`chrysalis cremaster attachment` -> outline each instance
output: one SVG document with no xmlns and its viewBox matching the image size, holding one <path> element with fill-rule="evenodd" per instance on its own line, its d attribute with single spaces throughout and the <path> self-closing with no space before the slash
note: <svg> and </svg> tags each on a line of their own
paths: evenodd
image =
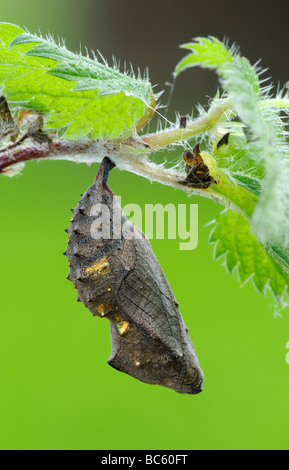
<svg viewBox="0 0 289 470">
<path fill-rule="evenodd" d="M 196 394 L 202 391 L 203 375 L 196 354 L 172 291 L 146 237 L 127 220 L 112 191 L 107 185 L 108 173 L 114 165 L 108 158 L 104 158 L 94 183 L 86 192 L 73 213 L 69 234 L 67 254 L 71 266 L 68 278 L 73 282 L 78 292 L 78 299 L 95 315 L 108 318 L 110 322 L 112 352 L 108 362 L 111 366 L 144 382 L 168 387 L 181 393 Z M 106 234 L 100 238 L 95 233 L 100 226 Z M 100 214 L 100 207 L 104 208 Z"/>
</svg>

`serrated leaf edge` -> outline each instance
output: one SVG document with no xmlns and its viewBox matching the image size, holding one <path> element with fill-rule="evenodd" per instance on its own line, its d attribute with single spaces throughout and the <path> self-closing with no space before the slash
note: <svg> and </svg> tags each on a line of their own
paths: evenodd
<svg viewBox="0 0 289 470">
<path fill-rule="evenodd" d="M 227 263 L 227 256 L 230 252 L 228 250 L 216 257 L 216 251 L 219 240 L 211 241 L 211 237 L 216 227 L 213 227 L 209 235 L 209 242 L 213 247 L 213 258 L 215 261 L 219 261 L 223 258 L 222 266 L 224 266 L 228 274 L 232 275 L 236 275 L 241 288 L 251 280 L 254 287 L 259 294 L 266 295 L 269 291 L 273 297 L 278 303 L 284 307 L 289 306 L 289 287 L 287 286 L 284 287 L 284 291 L 278 295 L 275 294 L 271 285 L 270 277 L 269 279 L 268 277 L 263 290 L 259 289 L 255 282 L 254 278 L 257 274 L 255 272 L 251 274 L 248 278 L 243 281 L 241 279 L 239 270 L 240 262 L 235 265 L 232 270 L 229 269 Z M 288 301 L 284 301 L 284 296 L 288 297 Z M 217 221 L 212 221 L 213 223 Z"/>
</svg>

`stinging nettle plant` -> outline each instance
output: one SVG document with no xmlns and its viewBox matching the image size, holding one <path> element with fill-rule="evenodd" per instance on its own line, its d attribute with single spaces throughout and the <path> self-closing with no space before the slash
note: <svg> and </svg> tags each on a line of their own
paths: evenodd
<svg viewBox="0 0 289 470">
<path fill-rule="evenodd" d="M 1 142 L 0 157 L 0 171 L 2 175 L 13 176 L 22 171 L 26 161 L 36 159 L 68 160 L 87 163 L 100 162 L 106 154 L 121 168 L 166 185 L 215 200 L 223 204 L 224 209 L 212 223 L 210 242 L 214 244 L 215 258 L 224 257 L 228 272 L 237 271 L 242 284 L 251 278 L 259 293 L 272 292 L 278 309 L 289 305 L 289 150 L 287 127 L 289 101 L 285 89 L 273 96 L 273 88 L 262 79 L 263 72 L 257 63 L 254 67 L 241 55 L 235 46 L 230 48 L 214 37 L 198 38 L 182 47 L 190 52 L 177 65 L 174 72 L 175 77 L 189 68 L 198 66 L 215 71 L 219 78 L 221 90 L 208 104 L 207 109 L 199 108 L 199 117 L 193 120 L 189 115 L 181 119 L 177 117 L 175 125 L 165 120 L 166 127 L 154 133 L 147 133 L 143 130 L 157 111 L 159 95 L 154 94 L 148 77 L 137 76 L 131 71 L 120 72 L 117 62 L 110 67 L 102 57 L 77 54 L 68 51 L 63 43 L 57 43 L 50 37 L 40 37 L 12 24 L 0 23 L 0 80 L 1 84 L 0 123 Z M 166 149 L 168 153 L 178 145 L 188 150 L 196 138 L 202 143 L 201 153 L 194 149 L 200 164 L 207 168 L 210 179 L 207 185 L 198 184 L 186 174 L 187 167 L 182 159 L 175 165 L 153 163 L 155 151 Z"/>
</svg>

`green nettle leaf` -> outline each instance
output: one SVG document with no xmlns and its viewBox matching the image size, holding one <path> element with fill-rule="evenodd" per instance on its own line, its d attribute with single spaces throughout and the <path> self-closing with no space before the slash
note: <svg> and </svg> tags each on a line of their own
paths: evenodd
<svg viewBox="0 0 289 470">
<path fill-rule="evenodd" d="M 147 111 L 151 101 L 152 88 L 148 80 L 134 77 L 133 73 L 121 73 L 116 66 L 111 67 L 94 59 L 70 52 L 62 45 L 57 44 L 52 40 L 33 35 L 14 25 L 0 23 L 0 80 L 2 84 L 2 91 L 7 98 L 11 107 L 16 108 L 29 109 L 47 114 L 45 127 L 54 129 L 65 128 L 65 138 L 77 138 L 84 137 L 109 139 L 126 138 L 132 134 L 134 127 Z"/>
<path fill-rule="evenodd" d="M 200 38 L 196 38 L 194 43 L 183 44 L 181 47 L 185 49 L 189 49 L 191 53 L 187 55 L 184 59 L 180 61 L 175 70 L 175 74 L 178 75 L 182 71 L 189 67 L 202 65 L 208 68 L 214 68 L 219 67 L 225 63 L 232 62 L 233 58 L 232 53 L 226 46 L 216 38 L 212 37 L 208 38 L 202 38 L 198 37 Z"/>
<path fill-rule="evenodd" d="M 226 210 L 219 215 L 214 222 L 214 224 L 209 241 L 214 244 L 214 255 L 216 259 L 224 256 L 226 269 L 231 273 L 237 270 L 240 281 L 242 284 L 251 279 L 258 291 L 263 294 L 269 289 L 273 294 L 276 300 L 283 306 L 289 305 L 289 276 L 284 272 L 279 264 L 270 256 L 266 252 L 261 244 L 250 230 L 250 225 L 244 216 L 231 210 Z"/>
<path fill-rule="evenodd" d="M 260 150 L 259 146 L 254 142 L 247 142 L 245 135 L 239 135 L 231 134 L 228 140 L 228 144 L 217 148 L 216 144 L 213 148 L 212 155 L 215 159 L 219 168 L 227 169 L 234 178 L 238 175 L 242 175 L 245 177 L 255 178 L 258 182 L 264 177 L 265 171 L 264 165 L 262 161 L 256 164 L 256 155 Z"/>
</svg>

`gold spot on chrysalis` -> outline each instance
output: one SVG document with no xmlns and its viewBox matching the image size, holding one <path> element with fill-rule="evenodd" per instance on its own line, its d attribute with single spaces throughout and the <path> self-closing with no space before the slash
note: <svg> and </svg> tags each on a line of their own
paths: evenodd
<svg viewBox="0 0 289 470">
<path fill-rule="evenodd" d="M 109 273 L 110 271 L 110 265 L 106 257 L 104 257 L 95 262 L 85 270 L 87 276 L 91 278 L 96 279 L 105 275 Z"/>
<path fill-rule="evenodd" d="M 174 381 L 170 379 L 166 379 L 164 382 L 164 385 L 168 387 L 172 387 L 174 385 Z"/>
<path fill-rule="evenodd" d="M 98 306 L 97 309 L 96 309 L 99 314 L 103 317 L 107 315 L 111 312 L 112 308 L 109 304 L 102 304 Z"/>
<path fill-rule="evenodd" d="M 151 359 L 142 354 L 137 354 L 134 358 L 133 362 L 135 366 L 139 368 L 146 365 L 147 363 L 151 362 Z"/>
<path fill-rule="evenodd" d="M 124 321 L 119 321 L 116 326 L 117 326 L 118 333 L 122 336 L 123 335 L 127 333 L 129 329 L 130 326 L 128 322 Z"/>
<path fill-rule="evenodd" d="M 130 326 L 129 322 L 126 321 L 122 319 L 119 315 L 115 315 L 114 318 L 115 322 L 116 320 L 116 325 L 119 335 L 121 335 L 121 336 L 125 334 L 129 331 Z"/>
</svg>

